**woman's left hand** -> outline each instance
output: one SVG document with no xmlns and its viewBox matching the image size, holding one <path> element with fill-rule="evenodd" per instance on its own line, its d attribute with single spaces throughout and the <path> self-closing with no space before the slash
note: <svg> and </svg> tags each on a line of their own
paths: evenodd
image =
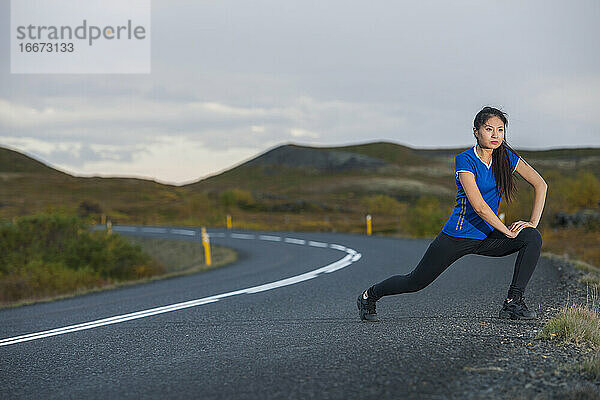
<svg viewBox="0 0 600 400">
<path fill-rule="evenodd" d="M 515 221 L 517 222 L 513 222 L 508 228 L 509 230 L 514 231 L 519 231 L 524 228 L 527 227 L 531 227 L 536 228 L 536 226 L 530 222 L 528 221 Z"/>
</svg>

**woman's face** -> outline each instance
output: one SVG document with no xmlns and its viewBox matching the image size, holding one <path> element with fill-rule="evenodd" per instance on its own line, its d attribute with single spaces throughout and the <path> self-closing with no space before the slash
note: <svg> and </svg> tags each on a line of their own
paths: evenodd
<svg viewBox="0 0 600 400">
<path fill-rule="evenodd" d="M 504 123 L 500 118 L 496 116 L 492 116 L 477 130 L 473 128 L 475 136 L 481 148 L 495 149 L 500 146 L 504 139 Z"/>
</svg>

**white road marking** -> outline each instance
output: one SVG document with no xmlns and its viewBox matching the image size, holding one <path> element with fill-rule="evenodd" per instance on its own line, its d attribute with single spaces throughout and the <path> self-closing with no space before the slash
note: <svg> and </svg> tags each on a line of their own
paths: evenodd
<svg viewBox="0 0 600 400">
<path fill-rule="evenodd" d="M 328 244 L 326 243 L 313 241 L 309 241 L 308 244 L 309 246 L 325 248 L 326 247 L 328 247 Z"/>
<path fill-rule="evenodd" d="M 230 237 L 232 238 L 243 239 L 254 239 L 255 237 L 255 235 L 251 234 L 231 233 Z"/>
<path fill-rule="evenodd" d="M 252 294 L 285 286 L 312 279 L 323 273 L 330 273 L 346 267 L 361 258 L 361 254 L 350 248 L 331 243 L 330 247 L 348 253 L 343 258 L 325 266 L 309 272 L 280 280 L 248 288 L 188 301 L 125 314 L 44 331 L 32 333 L 4 339 L 0 339 L 0 347 L 38 339 L 70 333 L 147 317 L 155 315 L 215 302 L 223 298 L 241 294 Z M 231 238 L 249 239 L 255 237 L 253 235 L 231 233 Z M 259 235 L 261 240 L 282 240 L 278 236 Z M 312 242 L 308 243 L 319 243 L 318 247 L 325 247 L 326 243 Z M 160 228 L 141 228 L 148 233 L 148 229 L 166 229 Z"/>
<path fill-rule="evenodd" d="M 209 233 L 207 232 L 210 238 L 211 237 L 224 237 L 226 236 L 225 233 Z"/>
<path fill-rule="evenodd" d="M 124 322 L 129 320 L 136 319 L 189 307 L 218 301 L 218 299 L 203 298 L 193 301 L 155 308 L 137 312 L 107 318 L 69 326 L 10 338 L 0 340 L 0 346 L 4 346 L 37 339 L 69 333 L 101 326 Z"/>
<path fill-rule="evenodd" d="M 314 278 L 320 274 L 332 272 L 351 264 L 349 261 L 349 255 L 347 255 L 343 258 L 333 263 L 315 270 L 299 275 L 288 278 L 278 281 L 249 288 L 245 290 L 248 293 L 255 293 L 293 284 Z"/>
<path fill-rule="evenodd" d="M 112 228 L 114 230 L 112 231 L 121 232 L 133 232 L 137 231 L 137 228 L 135 227 L 123 226 L 116 226 Z"/>
<path fill-rule="evenodd" d="M 260 240 L 275 241 L 281 241 L 281 237 L 277 236 L 265 235 L 260 235 L 259 238 Z"/>
<path fill-rule="evenodd" d="M 288 243 L 299 244 L 303 245 L 307 242 L 305 240 L 293 238 L 286 238 L 285 237 L 284 242 Z"/>
<path fill-rule="evenodd" d="M 143 227 L 141 228 L 142 232 L 157 233 L 166 233 L 167 230 L 164 228 L 147 227 Z"/>
<path fill-rule="evenodd" d="M 180 229 L 171 229 L 171 233 L 185 235 L 192 236 L 196 234 L 196 232 L 192 230 Z"/>
</svg>

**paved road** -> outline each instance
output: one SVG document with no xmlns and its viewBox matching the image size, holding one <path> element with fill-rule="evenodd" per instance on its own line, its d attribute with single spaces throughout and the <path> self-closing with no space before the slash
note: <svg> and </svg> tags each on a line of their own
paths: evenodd
<svg viewBox="0 0 600 400">
<path fill-rule="evenodd" d="M 355 301 L 360 290 L 391 275 L 411 272 L 432 240 L 383 238 L 349 234 L 239 231 L 209 230 L 211 242 L 235 248 L 241 257 L 234 264 L 195 275 L 176 278 L 15 309 L 0 310 L 0 352 L 0 398 L 136 398 L 193 397 L 206 399 L 351 398 L 461 398 L 465 390 L 463 368 L 497 359 L 500 342 L 499 333 L 508 322 L 495 318 L 511 278 L 516 254 L 501 258 L 467 255 L 456 262 L 433 283 L 420 292 L 387 297 L 378 302 L 379 323 L 360 322 Z M 554 291 L 559 279 L 557 272 L 541 258 L 528 289 L 528 304 L 535 309 Z M 185 228 L 134 229 L 122 228 L 123 233 L 199 241 L 199 231 Z M 17 342 L 14 337 L 114 317 L 121 321 L 61 334 Z M 146 314 L 130 314 L 146 310 L 159 310 Z M 531 328 L 527 323 L 519 322 L 523 330 Z"/>
</svg>

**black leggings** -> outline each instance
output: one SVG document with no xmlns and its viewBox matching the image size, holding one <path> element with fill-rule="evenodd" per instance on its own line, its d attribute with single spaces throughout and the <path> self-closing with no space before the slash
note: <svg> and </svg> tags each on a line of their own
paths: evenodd
<svg viewBox="0 0 600 400">
<path fill-rule="evenodd" d="M 540 253 L 542 242 L 541 234 L 536 228 L 527 227 L 522 229 L 515 238 L 509 238 L 499 231 L 494 229 L 485 239 L 460 238 L 451 236 L 441 231 L 429 246 L 416 268 L 407 275 L 395 275 L 369 288 L 367 293 L 376 300 L 384 296 L 420 291 L 431 283 L 456 260 L 467 254 L 476 254 L 497 257 L 505 256 L 518 251 L 513 277 L 508 293 L 508 299 L 522 296 L 526 286 L 535 269 Z"/>
</svg>

